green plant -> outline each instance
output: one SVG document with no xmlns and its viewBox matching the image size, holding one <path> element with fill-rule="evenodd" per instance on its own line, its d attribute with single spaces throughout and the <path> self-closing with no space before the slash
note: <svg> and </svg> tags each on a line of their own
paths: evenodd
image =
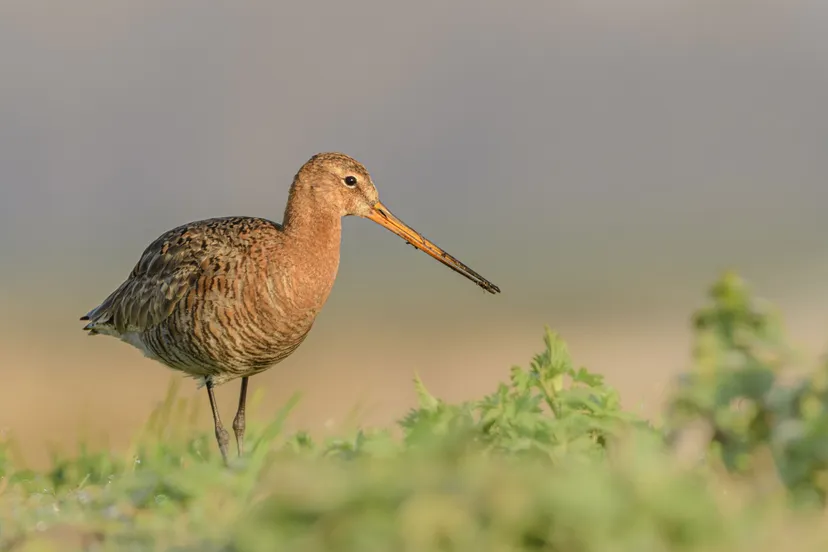
<svg viewBox="0 0 828 552">
<path fill-rule="evenodd" d="M 306 433 L 284 434 L 284 421 L 298 398 L 294 396 L 268 425 L 249 424 L 249 454 L 226 470 L 216 453 L 212 436 L 194 423 L 197 404 L 178 398 L 177 379 L 129 450 L 121 454 L 80 445 L 73 454 L 55 454 L 50 470 L 25 469 L 8 438 L 0 439 L 0 550 L 151 550 L 249 552 L 278 550 L 307 551 L 562 551 L 571 552 L 777 550 L 789 545 L 788 532 L 796 531 L 798 550 L 826 550 L 828 534 L 822 522 L 826 492 L 828 367 L 822 366 L 788 381 L 797 361 L 771 308 L 749 295 L 745 283 L 728 273 L 711 288 L 710 303 L 694 316 L 695 345 L 691 367 L 678 383 L 659 429 L 623 410 L 619 396 L 599 375 L 575 366 L 561 337 L 547 329 L 543 349 L 526 368 L 513 367 L 507 380 L 481 399 L 452 404 L 433 396 L 418 377 L 414 381 L 418 404 L 400 420 L 401 438 L 387 428 L 365 429 L 317 442 Z M 699 425 L 707 431 L 698 463 L 681 463 L 677 446 L 686 432 Z M 746 488 L 752 492 L 726 500 L 724 491 Z M 776 481 L 786 494 L 767 492 L 767 481 Z M 799 507 L 789 509 L 788 496 Z"/>
<path fill-rule="evenodd" d="M 755 481 L 760 482 L 762 473 L 767 471 L 767 459 L 771 458 L 777 472 L 797 502 L 825 501 L 828 490 L 828 367 L 822 366 L 786 384 L 784 380 L 795 372 L 796 356 L 788 345 L 778 315 L 766 304 L 751 297 L 744 281 L 734 274 L 728 272 L 713 286 L 710 293 L 711 303 L 695 315 L 696 339 L 693 370 L 684 375 L 668 409 L 668 433 L 673 440 L 689 425 L 700 422 L 708 428 L 710 453 L 721 460 L 729 471 L 739 475 L 752 475 Z"/>
</svg>

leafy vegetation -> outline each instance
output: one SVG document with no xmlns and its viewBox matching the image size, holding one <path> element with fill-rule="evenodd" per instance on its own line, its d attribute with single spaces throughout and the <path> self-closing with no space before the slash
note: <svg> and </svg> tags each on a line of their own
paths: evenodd
<svg viewBox="0 0 828 552">
<path fill-rule="evenodd" d="M 362 430 L 317 444 L 307 433 L 287 434 L 281 430 L 295 399 L 267 426 L 250 428 L 251 451 L 229 469 L 222 467 L 212 435 L 193 424 L 193 405 L 177 397 L 175 384 L 126 455 L 81 448 L 73 457 L 54 457 L 51 470 L 36 473 L 21 466 L 10 441 L 0 441 L 0 550 L 326 551 L 557 551 L 780 550 L 795 538 L 799 550 L 828 550 L 824 515 L 828 484 L 828 365 L 806 371 L 786 342 L 777 314 L 751 296 L 739 277 L 728 273 L 711 288 L 709 304 L 694 315 L 696 337 L 691 368 L 678 381 L 658 426 L 622 410 L 620 397 L 599 375 L 575 366 L 561 337 L 547 329 L 544 351 L 534 357 L 528 369 L 513 367 L 506 382 L 480 400 L 451 405 L 433 396 L 417 377 L 414 382 L 420 405 L 400 420 L 401 438 L 389 430 Z M 694 437 L 696 448 L 687 453 L 685 444 Z"/>
</svg>

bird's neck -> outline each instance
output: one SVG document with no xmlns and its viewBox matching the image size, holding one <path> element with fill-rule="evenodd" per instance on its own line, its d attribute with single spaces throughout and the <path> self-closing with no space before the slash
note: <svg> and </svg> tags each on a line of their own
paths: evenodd
<svg viewBox="0 0 828 552">
<path fill-rule="evenodd" d="M 292 221 L 283 225 L 284 231 L 291 239 L 293 243 L 300 247 L 305 254 L 311 256 L 319 256 L 338 259 L 341 240 L 341 216 L 330 216 L 323 213 L 315 213 L 308 216 L 304 216 L 290 220 Z"/>
<path fill-rule="evenodd" d="M 298 195 L 289 199 L 283 222 L 283 229 L 288 238 L 289 247 L 294 260 L 291 277 L 292 285 L 296 303 L 301 307 L 316 311 L 321 308 L 327 299 L 337 274 L 340 256 L 341 234 L 341 215 L 322 205 L 314 204 L 313 197 Z"/>
<path fill-rule="evenodd" d="M 311 193 L 298 193 L 292 188 L 288 201 L 283 220 L 284 232 L 290 236 L 296 242 L 304 244 L 316 244 L 314 249 L 321 252 L 334 248 L 339 251 L 341 235 L 341 215 L 329 205 Z"/>
</svg>

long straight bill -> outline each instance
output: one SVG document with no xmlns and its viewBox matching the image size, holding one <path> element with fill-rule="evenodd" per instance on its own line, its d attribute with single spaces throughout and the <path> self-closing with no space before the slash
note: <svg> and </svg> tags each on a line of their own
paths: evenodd
<svg viewBox="0 0 828 552">
<path fill-rule="evenodd" d="M 493 294 L 501 292 L 499 287 L 492 283 L 448 253 L 422 236 L 394 215 L 381 203 L 377 202 L 373 207 L 371 212 L 366 217 L 394 233 L 416 248 L 428 254 L 453 270 L 461 274 L 485 290 Z"/>
</svg>

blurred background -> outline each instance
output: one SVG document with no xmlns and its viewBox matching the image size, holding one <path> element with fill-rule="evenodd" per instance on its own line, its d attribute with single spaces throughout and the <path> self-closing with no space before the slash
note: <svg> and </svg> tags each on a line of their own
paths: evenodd
<svg viewBox="0 0 828 552">
<path fill-rule="evenodd" d="M 473 398 L 493 389 L 515 363 L 525 365 L 540 348 L 545 323 L 564 334 L 577 361 L 604 374 L 620 391 L 628 408 L 655 414 L 672 375 L 688 366 L 690 314 L 721 270 L 735 267 L 782 310 L 797 344 L 816 358 L 828 342 L 828 109 L 828 3 L 811 0 L 613 0 L 408 2 L 266 2 L 77 0 L 69 3 L 0 0 L 0 427 L 15 435 L 31 463 L 45 459 L 50 446 L 68 446 L 80 437 L 121 449 L 163 396 L 173 374 L 114 338 L 87 338 L 78 319 L 123 281 L 147 244 L 170 227 L 201 218 L 244 213 L 280 221 L 292 176 L 316 151 L 342 150 L 367 164 L 386 204 L 407 222 L 503 288 L 493 297 L 366 220 L 346 219 L 339 280 L 309 339 L 291 358 L 251 382 L 263 396 L 254 416 L 263 420 L 296 391 L 304 394 L 290 424 L 320 433 L 335 431 L 353 415 L 366 424 L 389 424 L 415 402 L 411 379 L 417 371 L 434 393 L 450 400 Z M 239 383 L 218 389 L 225 422 L 233 419 Z M 206 396 L 187 378 L 181 392 L 201 397 L 204 428 L 211 428 Z"/>
</svg>

